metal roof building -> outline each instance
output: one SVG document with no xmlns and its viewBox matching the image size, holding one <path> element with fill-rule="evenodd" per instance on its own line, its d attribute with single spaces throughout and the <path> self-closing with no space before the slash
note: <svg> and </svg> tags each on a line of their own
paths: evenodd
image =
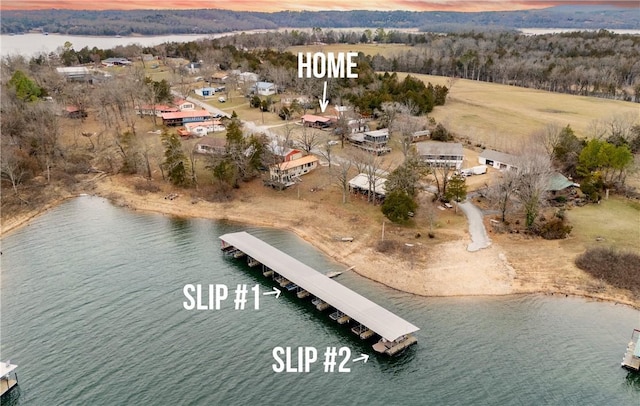
<svg viewBox="0 0 640 406">
<path fill-rule="evenodd" d="M 478 161 L 482 164 L 491 166 L 497 169 L 507 169 L 516 168 L 517 166 L 518 157 L 517 156 L 489 149 L 485 149 L 479 156 Z"/>
<path fill-rule="evenodd" d="M 386 340 L 393 341 L 419 330 L 419 328 L 350 289 L 333 280 L 294 258 L 246 232 L 237 232 L 223 235 L 219 237 L 223 242 L 236 248 L 268 267 L 313 295 L 329 304 L 378 334 Z"/>
</svg>

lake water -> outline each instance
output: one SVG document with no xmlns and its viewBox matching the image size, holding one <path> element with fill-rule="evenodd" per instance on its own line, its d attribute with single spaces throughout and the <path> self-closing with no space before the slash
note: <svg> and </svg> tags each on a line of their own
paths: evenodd
<svg viewBox="0 0 640 406">
<path fill-rule="evenodd" d="M 95 47 L 102 49 L 110 49 L 120 45 L 139 44 L 143 46 L 153 46 L 168 42 L 187 42 L 205 38 L 217 38 L 238 33 L 227 33 L 200 35 L 175 35 L 155 36 L 123 37 L 77 36 L 54 34 L 46 35 L 35 33 L 20 35 L 0 35 L 0 57 L 20 54 L 29 57 L 37 54 L 54 52 L 68 41 L 73 45 L 74 49 L 79 50 L 86 46 L 90 48 Z M 580 31 L 575 29 L 552 28 L 546 29 L 528 28 L 518 30 L 527 35 L 537 35 L 554 33 Z M 640 30 L 613 29 L 612 33 L 640 35 Z M 365 30 L 361 28 L 353 28 L 351 29 L 334 29 L 338 31 L 352 30 L 359 31 Z M 415 32 L 415 29 L 395 29 L 404 32 Z M 268 30 L 244 31 L 248 33 L 257 32 L 263 32 Z"/>
<path fill-rule="evenodd" d="M 86 46 L 90 48 L 96 47 L 102 49 L 110 49 L 120 45 L 124 46 L 132 44 L 138 44 L 144 46 L 153 46 L 169 42 L 186 42 L 193 41 L 204 38 L 218 38 L 236 33 L 185 35 L 144 36 L 135 37 L 75 36 L 70 35 L 52 34 L 46 35 L 39 33 L 29 33 L 21 35 L 0 35 L 0 56 L 14 55 L 19 54 L 27 56 L 32 56 L 41 53 L 47 53 L 54 52 L 68 41 L 72 44 L 75 50 L 79 50 Z M 245 31 L 250 34 L 253 31 Z"/>
<path fill-rule="evenodd" d="M 640 327 L 640 312 L 623 306 L 572 298 L 533 295 L 498 297 L 423 298 L 395 291 L 348 272 L 336 279 L 421 328 L 417 335 L 418 343 L 397 358 L 375 355 L 370 346 L 302 300 L 290 294 L 260 297 L 260 309 L 234 310 L 233 291 L 239 283 L 265 292 L 274 284 L 243 262 L 222 256 L 218 235 L 245 229 L 320 271 L 339 270 L 343 268 L 289 232 L 195 219 L 181 219 L 135 212 L 113 206 L 103 199 L 86 196 L 70 200 L 2 239 L 0 356 L 18 364 L 19 385 L 2 405 L 110 405 L 114 404 L 299 405 L 542 405 L 637 405 L 640 401 L 640 378 L 621 369 L 620 362 L 633 328 Z M 226 284 L 231 292 L 220 310 L 185 311 L 183 285 L 194 284 Z M 277 347 L 315 347 L 319 359 L 307 373 L 275 373 L 272 351 Z M 326 347 L 348 347 L 354 357 L 363 352 L 371 356 L 368 363 L 349 361 L 350 372 L 325 372 L 322 363 Z"/>
</svg>

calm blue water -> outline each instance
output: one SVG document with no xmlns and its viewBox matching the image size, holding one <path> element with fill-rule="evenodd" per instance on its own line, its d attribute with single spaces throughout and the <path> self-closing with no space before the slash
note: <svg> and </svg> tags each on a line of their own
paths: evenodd
<svg viewBox="0 0 640 406">
<path fill-rule="evenodd" d="M 259 309 L 234 310 L 232 297 L 224 302 L 222 310 L 188 311 L 182 307 L 184 284 L 226 284 L 232 292 L 237 284 L 260 285 L 262 292 L 271 289 L 272 283 L 239 261 L 221 256 L 218 235 L 245 229 L 322 272 L 343 268 L 288 232 L 199 220 L 186 220 L 138 213 L 114 207 L 102 198 L 82 197 L 67 202 L 2 240 L 0 356 L 19 364 L 19 387 L 5 402 L 12 405 L 100 405 L 195 404 L 218 405 L 353 405 L 640 405 L 640 380 L 619 367 L 632 329 L 640 327 L 640 312 L 615 304 L 591 302 L 582 299 L 541 296 L 422 298 L 391 290 L 349 272 L 336 279 L 420 327 L 418 343 L 398 358 L 377 357 L 367 345 L 295 296 L 261 296 Z M 274 373 L 272 351 L 275 346 L 316 347 L 320 360 L 311 366 L 310 373 Z M 325 373 L 321 361 L 326 347 L 349 347 L 354 356 L 363 352 L 372 356 L 367 364 L 350 362 L 351 373 Z"/>
</svg>

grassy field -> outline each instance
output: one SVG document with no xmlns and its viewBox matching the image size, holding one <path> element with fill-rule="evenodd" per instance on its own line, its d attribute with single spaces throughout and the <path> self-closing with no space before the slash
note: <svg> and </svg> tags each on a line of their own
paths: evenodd
<svg viewBox="0 0 640 406">
<path fill-rule="evenodd" d="M 596 119 L 606 119 L 615 115 L 629 113 L 638 115 L 638 104 L 591 97 L 576 96 L 498 84 L 459 79 L 455 81 L 451 89 L 445 106 L 436 107 L 430 115 L 456 133 L 467 137 L 474 143 L 506 151 L 516 148 L 521 141 L 534 132 L 542 128 L 549 123 L 556 123 L 561 126 L 570 125 L 578 137 L 589 137 L 589 125 Z M 437 76 L 411 74 L 427 82 L 449 86 L 448 78 Z"/>
<path fill-rule="evenodd" d="M 594 205 L 588 205 L 571 209 L 566 213 L 570 223 L 573 227 L 572 240 L 583 244 L 587 247 L 596 246 L 603 246 L 629 249 L 635 252 L 639 252 L 638 245 L 640 238 L 640 203 L 615 197 L 607 200 L 602 200 L 600 204 Z M 598 236 L 603 241 L 595 241 Z"/>
<path fill-rule="evenodd" d="M 352 51 L 357 52 L 362 52 L 366 55 L 374 56 L 378 54 L 385 57 L 393 56 L 401 52 L 411 49 L 410 46 L 402 44 L 332 44 L 330 45 L 315 45 L 295 46 L 287 48 L 286 50 L 294 54 L 301 52 L 324 52 L 322 53 L 332 52 L 336 53 L 341 52 L 348 52 Z"/>
</svg>

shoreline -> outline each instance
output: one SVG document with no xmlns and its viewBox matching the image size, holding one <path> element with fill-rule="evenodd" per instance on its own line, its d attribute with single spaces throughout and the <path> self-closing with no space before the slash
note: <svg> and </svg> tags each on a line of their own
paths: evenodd
<svg viewBox="0 0 640 406">
<path fill-rule="evenodd" d="M 186 196 L 173 200 L 164 199 L 159 195 L 163 192 L 139 194 L 118 177 L 107 177 L 94 184 L 95 188 L 82 193 L 70 193 L 52 200 L 39 209 L 31 210 L 18 216 L 9 223 L 3 221 L 0 236 L 5 236 L 27 225 L 34 219 L 72 198 L 88 195 L 104 198 L 116 206 L 131 210 L 185 218 L 200 218 L 218 221 L 228 221 L 239 224 L 276 228 L 291 232 L 334 260 L 361 276 L 399 291 L 425 297 L 499 296 L 529 294 L 548 295 L 562 295 L 625 305 L 640 310 L 640 304 L 615 292 L 593 294 L 578 287 L 547 286 L 536 281 L 523 281 L 518 279 L 518 272 L 508 262 L 503 251 L 495 242 L 488 248 L 472 253 L 465 251 L 469 236 L 451 241 L 440 242 L 436 245 L 439 255 L 410 261 L 375 251 L 366 237 L 357 238 L 352 242 L 342 242 L 331 236 L 321 222 L 317 224 L 298 219 L 296 208 L 285 213 L 271 212 L 268 203 L 258 210 L 252 204 L 250 196 L 246 201 L 234 200 L 230 202 L 216 203 L 200 200 L 191 200 Z M 296 200 L 287 203 L 304 207 L 311 202 Z M 456 258 L 456 264 L 451 264 L 450 258 Z"/>
</svg>

